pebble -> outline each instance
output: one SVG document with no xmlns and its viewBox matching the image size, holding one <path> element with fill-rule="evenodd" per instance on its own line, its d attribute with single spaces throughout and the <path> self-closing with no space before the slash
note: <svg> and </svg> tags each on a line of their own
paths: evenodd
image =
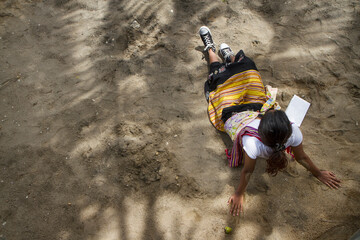
<svg viewBox="0 0 360 240">
<path fill-rule="evenodd" d="M 7 222 L 3 222 L 2 225 L 5 226 Z"/>
<path fill-rule="evenodd" d="M 135 29 L 139 29 L 140 28 L 140 24 L 135 20 L 130 24 L 131 27 Z"/>
</svg>

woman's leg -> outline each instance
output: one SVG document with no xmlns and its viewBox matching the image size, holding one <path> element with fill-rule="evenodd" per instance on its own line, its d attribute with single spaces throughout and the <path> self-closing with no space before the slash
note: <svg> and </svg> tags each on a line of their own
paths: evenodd
<svg viewBox="0 0 360 240">
<path fill-rule="evenodd" d="M 235 56 L 231 56 L 230 58 L 231 60 L 231 62 L 232 64 L 235 60 Z"/>
<path fill-rule="evenodd" d="M 209 64 L 211 64 L 215 62 L 219 62 L 219 59 L 215 52 L 210 48 L 208 49 L 209 59 Z"/>
</svg>

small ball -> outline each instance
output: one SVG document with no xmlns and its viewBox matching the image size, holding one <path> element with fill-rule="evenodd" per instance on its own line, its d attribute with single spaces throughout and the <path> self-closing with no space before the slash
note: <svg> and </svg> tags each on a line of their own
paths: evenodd
<svg viewBox="0 0 360 240">
<path fill-rule="evenodd" d="M 226 234 L 230 234 L 232 232 L 232 228 L 230 227 L 225 227 L 224 230 Z"/>
</svg>

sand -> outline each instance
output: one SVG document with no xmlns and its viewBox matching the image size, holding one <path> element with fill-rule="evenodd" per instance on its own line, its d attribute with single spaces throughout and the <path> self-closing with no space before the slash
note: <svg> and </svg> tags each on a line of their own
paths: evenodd
<svg viewBox="0 0 360 240">
<path fill-rule="evenodd" d="M 214 1 L 106 0 L 0 0 L 0 239 L 84 239 L 88 240 L 147 239 L 347 239 L 360 228 L 360 129 L 360 81 L 360 4 L 357 0 L 252 1 L 218 0 Z M 227 136 L 216 131 L 208 120 L 203 88 L 208 69 L 201 41 L 197 33 L 201 25 L 207 25 L 212 31 L 216 45 L 226 41 L 235 51 L 242 49 L 256 62 L 265 83 L 279 88 L 278 102 L 285 109 L 294 93 L 310 102 L 311 106 L 302 126 L 305 150 L 319 168 L 333 171 L 343 182 L 340 190 L 331 190 L 311 176 L 299 165 L 293 162 L 287 170 L 271 178 L 265 171 L 265 160 L 259 159 L 246 193 L 245 212 L 237 225 L 229 215 L 226 202 L 239 182 L 241 168 L 229 169 L 224 151 L 231 143 Z M 233 234 L 225 235 L 224 226 L 233 226 Z"/>
</svg>

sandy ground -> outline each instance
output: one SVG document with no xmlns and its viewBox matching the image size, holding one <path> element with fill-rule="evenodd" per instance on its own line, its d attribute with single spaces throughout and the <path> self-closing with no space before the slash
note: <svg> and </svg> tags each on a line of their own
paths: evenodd
<svg viewBox="0 0 360 240">
<path fill-rule="evenodd" d="M 84 239 L 88 240 L 147 239 L 347 239 L 360 228 L 360 132 L 359 128 L 360 114 L 360 3 L 356 0 L 252 1 L 218 0 L 214 1 L 120 0 L 0 0 L 0 240 L 21 239 Z M 232 145 L 229 139 L 215 130 L 208 121 L 203 86 L 208 71 L 207 64 L 197 32 L 201 25 L 210 26 L 216 43 L 226 42 L 235 50 L 243 49 L 247 55 L 255 60 L 265 83 L 279 88 L 279 100 L 284 110 L 294 93 L 312 103 L 302 127 L 305 150 L 320 168 L 334 171 L 342 181 L 342 188 L 336 191 L 322 185 L 299 165 L 292 164 L 290 169 L 273 178 L 265 173 L 265 160 L 259 160 L 246 194 L 245 213 L 237 225 L 227 213 L 227 200 L 239 182 L 240 168 L 229 169 L 223 149 Z M 229 225 L 235 228 L 231 235 L 224 235 L 223 228 Z"/>
</svg>

